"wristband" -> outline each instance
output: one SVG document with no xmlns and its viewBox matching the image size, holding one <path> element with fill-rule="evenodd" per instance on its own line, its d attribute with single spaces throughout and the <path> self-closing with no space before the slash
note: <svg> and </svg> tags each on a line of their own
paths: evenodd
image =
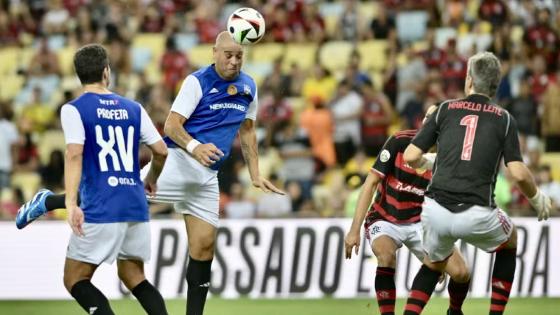
<svg viewBox="0 0 560 315">
<path fill-rule="evenodd" d="M 197 146 L 201 144 L 199 141 L 193 138 L 194 139 L 190 140 L 186 146 L 186 151 L 190 154 L 192 154 L 194 150 Z"/>
</svg>

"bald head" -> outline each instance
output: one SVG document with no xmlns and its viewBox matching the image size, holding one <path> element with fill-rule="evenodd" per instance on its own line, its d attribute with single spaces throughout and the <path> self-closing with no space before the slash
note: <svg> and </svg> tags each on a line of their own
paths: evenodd
<svg viewBox="0 0 560 315">
<path fill-rule="evenodd" d="M 236 43 L 231 36 L 228 31 L 221 31 L 217 36 L 215 42 L 215 48 L 220 49 L 229 48 L 233 48 L 242 49 L 242 46 Z"/>
<path fill-rule="evenodd" d="M 243 46 L 236 43 L 227 31 L 223 31 L 217 35 L 213 51 L 216 70 L 222 79 L 233 80 L 239 75 L 243 61 Z"/>
</svg>

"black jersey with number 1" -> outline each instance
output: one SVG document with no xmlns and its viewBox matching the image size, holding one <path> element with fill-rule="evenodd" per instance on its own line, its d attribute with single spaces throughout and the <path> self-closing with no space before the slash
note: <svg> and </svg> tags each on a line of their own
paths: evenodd
<svg viewBox="0 0 560 315">
<path fill-rule="evenodd" d="M 456 212 L 464 210 L 473 205 L 495 208 L 494 191 L 497 175 L 502 157 L 505 163 L 513 161 L 522 161 L 519 144 L 516 120 L 504 109 L 492 103 L 488 97 L 477 94 L 472 94 L 466 98 L 446 101 L 431 115 L 413 140 L 412 143 L 425 152 L 437 143 L 437 157 L 433 172 L 432 182 L 428 187 L 426 195 L 434 199 L 450 210 Z"/>
</svg>

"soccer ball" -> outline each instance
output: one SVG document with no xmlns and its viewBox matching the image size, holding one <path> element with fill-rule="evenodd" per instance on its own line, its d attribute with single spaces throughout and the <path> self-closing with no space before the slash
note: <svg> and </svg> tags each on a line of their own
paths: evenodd
<svg viewBox="0 0 560 315">
<path fill-rule="evenodd" d="M 236 43 L 243 45 L 249 45 L 257 43 L 264 36 L 265 30 L 265 22 L 263 17 L 257 10 L 250 8 L 240 8 L 236 10 L 229 16 L 226 28 Z"/>
</svg>

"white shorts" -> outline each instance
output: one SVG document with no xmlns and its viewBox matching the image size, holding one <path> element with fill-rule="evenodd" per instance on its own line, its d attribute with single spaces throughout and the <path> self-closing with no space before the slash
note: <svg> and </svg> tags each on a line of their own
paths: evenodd
<svg viewBox="0 0 560 315">
<path fill-rule="evenodd" d="M 476 247 L 488 252 L 493 252 L 504 243 L 508 240 L 512 232 L 513 224 L 508 215 L 499 208 L 493 208 L 478 206 L 474 206 L 460 213 L 454 213 L 450 211 L 431 198 L 425 197 L 421 217 L 424 233 L 424 241 L 423 246 L 429 257 L 433 261 L 443 261 L 452 254 L 455 242 L 460 238 Z"/>
<path fill-rule="evenodd" d="M 172 203 L 176 212 L 195 216 L 217 227 L 218 226 L 219 206 L 219 188 L 218 184 L 217 171 L 211 169 L 204 166 L 198 162 L 182 149 L 174 148 L 168 149 L 168 155 L 161 174 L 157 182 L 157 189 L 155 198 L 148 198 L 150 202 Z M 141 176 L 143 180 L 150 169 L 150 163 L 141 170 Z"/>
<path fill-rule="evenodd" d="M 68 246 L 66 257 L 72 259 L 79 261 L 98 265 L 104 262 L 110 264 L 114 262 L 116 258 L 123 260 L 137 260 L 145 262 L 149 261 L 150 257 L 151 245 L 150 228 L 148 222 L 122 222 L 118 223 L 83 223 L 84 237 L 79 237 L 72 233 Z"/>
<path fill-rule="evenodd" d="M 421 262 L 425 255 L 422 246 L 422 227 L 421 223 L 403 224 L 395 224 L 387 221 L 379 220 L 370 225 L 366 231 L 366 237 L 369 242 L 371 247 L 373 248 L 373 242 L 379 237 L 383 235 L 388 236 L 394 240 L 398 248 L 402 247 L 403 243 Z"/>
</svg>

